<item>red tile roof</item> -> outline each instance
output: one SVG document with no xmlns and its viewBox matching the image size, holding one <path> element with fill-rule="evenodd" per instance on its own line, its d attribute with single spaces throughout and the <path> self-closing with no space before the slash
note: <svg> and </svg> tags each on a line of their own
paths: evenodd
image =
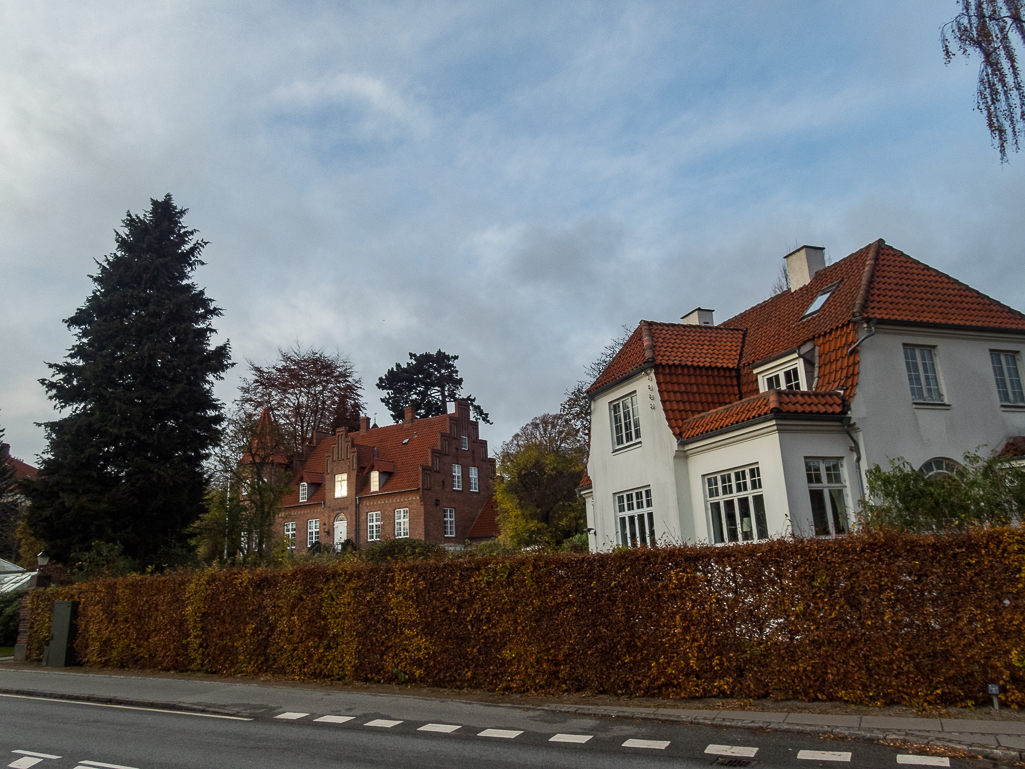
<svg viewBox="0 0 1025 769">
<path fill-rule="evenodd" d="M 858 385 L 860 351 L 856 347 L 860 320 L 1018 331 L 1025 330 L 1025 316 L 879 240 L 820 270 L 807 285 L 775 295 L 715 327 L 643 321 L 587 392 L 592 393 L 648 366 L 653 369 L 667 423 L 679 439 L 693 436 L 696 429 L 713 430 L 726 426 L 722 419 L 747 419 L 767 413 L 767 400 L 758 398 L 758 384 L 752 368 L 813 341 L 818 356 L 816 391 L 841 390 L 849 403 Z M 831 293 L 817 312 L 805 315 L 814 300 L 828 289 Z M 824 402 L 816 405 L 828 411 L 808 413 L 840 413 Z M 782 412 L 796 405 L 788 396 L 784 397 Z M 736 410 L 720 408 L 735 403 Z"/>
<path fill-rule="evenodd" d="M 374 428 L 364 433 L 349 433 L 358 448 L 358 460 L 364 473 L 372 467 L 388 473 L 378 493 L 389 493 L 402 490 L 419 489 L 422 483 L 422 470 L 430 465 L 430 449 L 440 447 L 439 434 L 448 432 L 454 413 Z M 373 493 L 365 489 L 359 491 L 360 495 Z"/>
<path fill-rule="evenodd" d="M 467 535 L 468 539 L 486 539 L 498 537 L 500 533 L 497 518 L 497 507 L 494 495 L 489 495 L 483 504 L 482 508 Z"/>
<path fill-rule="evenodd" d="M 1025 457 L 1025 436 L 1014 436 L 1007 441 L 1000 453 L 1001 456 L 1010 457 Z"/>
<path fill-rule="evenodd" d="M 682 423 L 676 432 L 679 439 L 684 440 L 736 425 L 758 417 L 776 413 L 806 415 L 840 415 L 846 412 L 846 403 L 840 393 L 816 391 L 770 390 L 694 417 Z"/>
<path fill-rule="evenodd" d="M 592 487 L 592 482 L 588 474 L 586 472 L 577 487 L 577 489 L 584 489 Z"/>
<path fill-rule="evenodd" d="M 14 472 L 14 480 L 17 481 L 34 478 L 37 473 L 37 469 L 18 458 L 10 454 L 10 445 L 5 443 L 0 445 L 0 462 L 5 462 L 13 468 Z"/>
</svg>

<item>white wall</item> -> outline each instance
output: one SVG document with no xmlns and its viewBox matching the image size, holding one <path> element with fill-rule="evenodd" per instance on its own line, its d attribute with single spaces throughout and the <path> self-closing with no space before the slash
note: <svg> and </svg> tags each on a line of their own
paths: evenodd
<svg viewBox="0 0 1025 769">
<path fill-rule="evenodd" d="M 887 457 L 903 456 L 916 468 L 934 457 L 948 457 L 959 461 L 964 453 L 986 444 L 984 451 L 999 450 L 1009 436 L 1025 435 L 1025 408 L 1002 407 L 999 402 L 989 354 L 992 349 L 1025 352 L 1025 335 L 1017 335 L 880 326 L 876 334 L 862 342 L 858 387 L 851 409 L 852 418 L 862 433 L 865 453 L 864 470 L 876 463 L 885 468 L 889 465 Z M 945 405 L 941 407 L 913 405 L 903 355 L 904 344 L 934 347 Z"/>
<path fill-rule="evenodd" d="M 656 536 L 661 540 L 680 541 L 682 536 L 674 468 L 676 441 L 665 418 L 656 382 L 650 370 L 641 373 L 594 398 L 591 404 L 591 443 L 587 472 L 592 480 L 593 518 L 588 518 L 588 525 L 596 530 L 597 550 L 609 550 L 616 545 L 616 514 L 614 508 L 614 494 L 646 486 L 651 487 Z M 634 392 L 637 392 L 641 430 L 641 444 L 614 452 L 610 418 L 610 403 Z"/>
</svg>

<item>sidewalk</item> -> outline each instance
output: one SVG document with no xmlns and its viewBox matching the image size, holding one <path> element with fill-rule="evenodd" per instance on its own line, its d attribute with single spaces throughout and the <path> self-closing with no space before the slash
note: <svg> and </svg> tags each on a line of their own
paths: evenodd
<svg viewBox="0 0 1025 769">
<path fill-rule="evenodd" d="M 795 703 L 804 709 L 840 709 L 862 713 L 809 712 L 757 709 L 732 710 L 720 707 L 697 709 L 678 708 L 665 701 L 645 708 L 560 701 L 568 698 L 509 697 L 482 693 L 435 691 L 403 687 L 347 687 L 339 685 L 151 673 L 144 671 L 96 671 L 82 668 L 44 669 L 30 663 L 0 662 L 0 694 L 35 696 L 256 718 L 271 718 L 284 711 L 327 712 L 343 705 L 347 709 L 411 719 L 446 717 L 468 719 L 470 711 L 483 705 L 500 710 L 504 719 L 517 720 L 527 708 L 586 717 L 640 719 L 683 724 L 768 729 L 932 747 L 932 751 L 952 755 L 976 755 L 1005 762 L 1025 762 L 1025 712 L 980 710 L 977 718 L 957 718 L 910 715 L 873 715 L 865 713 L 886 713 L 886 709 Z M 749 708 L 770 707 L 779 703 L 740 703 Z"/>
</svg>

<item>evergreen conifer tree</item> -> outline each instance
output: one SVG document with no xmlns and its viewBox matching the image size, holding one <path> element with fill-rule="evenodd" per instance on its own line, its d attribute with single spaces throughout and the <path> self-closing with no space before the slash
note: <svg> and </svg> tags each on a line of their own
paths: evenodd
<svg viewBox="0 0 1025 769">
<path fill-rule="evenodd" d="M 204 467 L 224 416 L 211 388 L 231 365 L 228 344 L 211 347 L 212 321 L 222 313 L 190 279 L 206 243 L 182 223 L 187 210 L 176 207 L 169 193 L 142 215 L 126 214 L 121 233 L 115 233 L 116 250 L 98 264 L 94 290 L 82 307 L 65 322 L 77 339 L 64 362 L 49 365 L 53 378 L 41 381 L 63 418 L 45 424 L 48 446 L 36 479 L 25 487 L 31 501 L 27 524 L 54 558 L 64 561 L 88 551 L 95 543 L 117 543 L 139 567 L 180 562 L 187 543 L 187 529 L 203 513 L 206 482 Z"/>
</svg>

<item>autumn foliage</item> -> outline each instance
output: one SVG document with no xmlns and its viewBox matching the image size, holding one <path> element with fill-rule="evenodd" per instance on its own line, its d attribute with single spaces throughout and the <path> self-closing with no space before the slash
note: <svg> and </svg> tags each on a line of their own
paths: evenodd
<svg viewBox="0 0 1025 769">
<path fill-rule="evenodd" d="M 30 656 L 40 659 L 53 600 L 80 600 L 77 656 L 88 665 L 245 675 L 274 674 L 292 678 L 390 682 L 524 692 L 585 692 L 677 698 L 714 697 L 823 699 L 864 703 L 961 704 L 986 701 L 986 684 L 1001 683 L 1006 705 L 1025 706 L 1025 530 L 1004 527 L 938 535 L 862 534 L 835 540 L 774 541 L 746 546 L 624 550 L 610 554 L 446 559 L 378 565 L 355 562 L 287 569 L 235 569 L 102 580 L 32 593 Z"/>
</svg>

